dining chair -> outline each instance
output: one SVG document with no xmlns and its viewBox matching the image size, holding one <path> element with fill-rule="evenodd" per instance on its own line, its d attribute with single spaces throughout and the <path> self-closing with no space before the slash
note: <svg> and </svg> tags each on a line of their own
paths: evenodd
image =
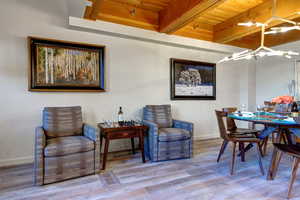
<svg viewBox="0 0 300 200">
<path fill-rule="evenodd" d="M 230 134 L 241 135 L 255 135 L 255 137 L 258 137 L 260 131 L 253 128 L 252 129 L 244 128 L 238 128 L 236 124 L 234 119 L 227 117 L 226 120 L 227 130 Z M 245 148 L 243 143 L 239 143 L 239 148 L 241 152 L 241 157 L 242 161 L 245 161 L 245 158 L 244 153 L 251 149 L 253 145 L 250 142 Z M 266 154 L 268 137 L 267 139 L 267 136 L 264 141 L 263 139 L 260 144 L 262 155 L 263 156 Z M 237 111 L 237 108 L 235 107 L 228 107 L 221 109 L 228 114 L 233 113 Z"/>
<path fill-rule="evenodd" d="M 264 104 L 265 108 L 264 107 L 265 112 L 276 112 L 276 103 L 269 101 L 264 101 Z M 274 131 L 272 134 L 272 140 L 273 144 L 275 142 L 276 134 Z"/>
<path fill-rule="evenodd" d="M 227 131 L 228 131 L 232 134 L 251 134 L 258 135 L 259 131 L 259 130 L 244 128 L 238 128 L 236 124 L 234 119 L 230 118 L 227 117 L 226 119 Z M 229 114 L 233 113 L 237 111 L 237 108 L 235 107 L 228 107 L 221 109 L 228 114 Z"/>
<path fill-rule="evenodd" d="M 255 135 L 250 135 L 232 134 L 226 130 L 225 124 L 224 121 L 225 121 L 227 117 L 227 113 L 222 111 L 215 110 L 216 116 L 217 118 L 220 135 L 220 136 L 223 140 L 223 142 L 219 153 L 218 160 L 218 162 L 220 158 L 222 154 L 223 154 L 228 143 L 231 142 L 233 143 L 231 166 L 230 174 L 233 175 L 234 173 L 234 169 L 236 153 L 236 145 L 242 143 L 244 146 L 244 143 L 252 143 L 256 145 L 256 151 L 258 159 L 258 161 L 261 173 L 264 175 L 264 170 L 261 157 L 260 145 L 258 144 L 262 141 L 260 139 L 255 137 Z"/>
<path fill-rule="evenodd" d="M 288 194 L 287 198 L 291 198 L 292 194 L 292 188 L 296 178 L 298 168 L 300 161 L 300 146 L 295 144 L 284 144 L 274 143 L 274 147 L 277 152 L 276 156 L 273 156 L 270 167 L 272 168 L 271 171 L 272 169 L 273 178 L 275 178 L 278 168 L 280 162 L 283 154 L 286 154 L 293 157 L 294 161 L 293 161 L 291 177 L 290 178 L 290 182 L 288 188 Z"/>
<path fill-rule="evenodd" d="M 267 112 L 275 112 L 276 103 L 269 101 L 264 101 L 264 107 L 265 105 L 264 110 Z"/>
</svg>

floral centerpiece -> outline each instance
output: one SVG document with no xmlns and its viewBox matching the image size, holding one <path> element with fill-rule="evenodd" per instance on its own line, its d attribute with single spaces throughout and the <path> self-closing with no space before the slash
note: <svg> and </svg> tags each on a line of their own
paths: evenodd
<svg viewBox="0 0 300 200">
<path fill-rule="evenodd" d="M 291 108 L 291 106 L 294 101 L 294 97 L 286 95 L 287 96 L 279 96 L 275 98 L 272 99 L 272 103 L 276 103 L 275 110 L 277 112 L 289 112 Z"/>
<path fill-rule="evenodd" d="M 286 95 L 287 96 L 279 96 L 272 99 L 272 103 L 281 104 L 290 104 L 294 102 L 294 97 Z"/>
</svg>

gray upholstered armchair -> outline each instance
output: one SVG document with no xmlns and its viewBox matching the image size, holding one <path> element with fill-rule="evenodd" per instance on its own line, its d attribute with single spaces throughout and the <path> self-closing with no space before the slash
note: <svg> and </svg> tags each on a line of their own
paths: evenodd
<svg viewBox="0 0 300 200">
<path fill-rule="evenodd" d="M 78 107 L 46 107 L 43 111 L 43 127 L 36 127 L 35 140 L 35 146 L 34 179 L 35 185 L 40 185 L 52 183 L 68 179 L 82 176 L 96 173 L 100 171 L 100 151 L 99 130 L 88 125 L 82 123 L 82 116 L 81 107 L 77 106 Z"/>
<path fill-rule="evenodd" d="M 147 137 L 145 141 L 145 152 L 148 157 L 153 161 L 162 161 L 167 160 L 189 158 L 192 156 L 193 140 L 193 124 L 191 123 L 177 120 L 173 120 L 171 114 L 171 105 L 147 105 L 143 110 L 143 124 L 149 127 L 149 132 Z"/>
</svg>

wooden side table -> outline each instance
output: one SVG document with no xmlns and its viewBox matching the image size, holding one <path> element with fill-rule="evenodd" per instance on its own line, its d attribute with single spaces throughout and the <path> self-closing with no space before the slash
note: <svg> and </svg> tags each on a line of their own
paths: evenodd
<svg viewBox="0 0 300 200">
<path fill-rule="evenodd" d="M 102 149 L 103 137 L 105 140 L 105 144 L 103 156 L 102 162 L 103 160 L 102 170 L 105 170 L 108 151 L 109 146 L 109 142 L 110 140 L 119 139 L 126 139 L 130 138 L 131 140 L 132 148 L 132 152 L 135 153 L 134 146 L 134 138 L 137 137 L 139 138 L 139 149 L 141 150 L 143 163 L 145 163 L 144 144 L 144 135 L 147 129 L 148 129 L 147 126 L 141 125 L 142 124 L 137 124 L 130 126 L 121 126 L 117 123 L 114 123 L 110 125 L 108 125 L 104 123 L 99 123 L 98 126 L 100 130 L 100 154 Z"/>
</svg>

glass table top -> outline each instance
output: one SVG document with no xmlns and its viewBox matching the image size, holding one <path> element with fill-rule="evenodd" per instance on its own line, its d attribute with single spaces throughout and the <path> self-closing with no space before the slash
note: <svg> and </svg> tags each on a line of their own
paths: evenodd
<svg viewBox="0 0 300 200">
<path fill-rule="evenodd" d="M 283 114 L 267 112 L 236 112 L 228 115 L 229 118 L 231 118 L 239 120 L 250 121 L 260 123 L 280 124 L 287 125 L 300 125 L 300 117 L 290 117 L 289 114 Z"/>
</svg>

